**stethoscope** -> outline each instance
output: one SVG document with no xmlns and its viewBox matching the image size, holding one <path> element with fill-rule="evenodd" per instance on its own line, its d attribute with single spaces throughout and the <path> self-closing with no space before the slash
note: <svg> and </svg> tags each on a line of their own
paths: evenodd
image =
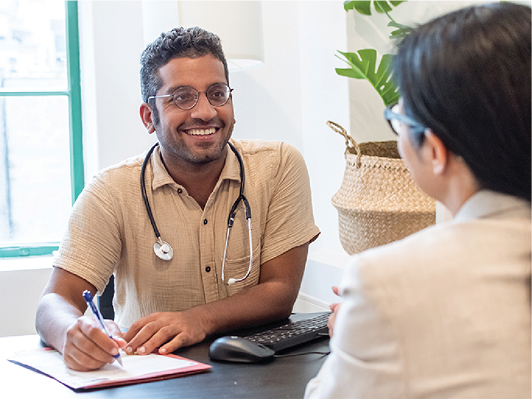
<svg viewBox="0 0 532 399">
<path fill-rule="evenodd" d="M 245 207 L 245 216 L 248 223 L 249 245 L 250 258 L 247 272 L 244 277 L 238 279 L 230 278 L 227 283 L 229 285 L 245 280 L 249 275 L 251 271 L 253 259 L 252 231 L 251 224 L 251 211 L 249 203 L 244 194 L 245 180 L 245 174 L 243 162 L 241 156 L 232 143 L 228 142 L 228 144 L 235 155 L 239 163 L 241 180 L 239 197 L 234 202 L 229 213 L 227 225 L 227 230 L 223 260 L 222 265 L 222 280 L 225 284 L 225 264 L 229 239 L 230 233 L 234 223 L 238 206 L 242 200 Z M 159 143 L 155 143 L 148 152 L 142 164 L 140 177 L 141 189 L 145 207 L 157 240 L 154 245 L 154 252 L 161 260 L 171 260 L 173 257 L 173 249 L 167 242 L 163 241 L 156 225 L 148 199 L 146 191 L 145 180 L 145 170 L 152 153 Z"/>
</svg>

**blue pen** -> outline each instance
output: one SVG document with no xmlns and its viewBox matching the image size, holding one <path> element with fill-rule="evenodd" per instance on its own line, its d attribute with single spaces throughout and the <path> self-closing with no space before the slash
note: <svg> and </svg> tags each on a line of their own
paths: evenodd
<svg viewBox="0 0 532 399">
<path fill-rule="evenodd" d="M 102 316 L 97 306 L 95 306 L 91 292 L 87 290 L 83 291 L 83 296 L 87 304 L 91 309 L 94 315 L 95 315 L 99 322 L 104 333 L 110 337 L 112 340 L 112 337 L 106 327 Z M 118 361 L 121 366 L 123 366 L 122 360 L 120 356 L 120 353 L 117 354 L 113 356 L 117 361 Z"/>
</svg>

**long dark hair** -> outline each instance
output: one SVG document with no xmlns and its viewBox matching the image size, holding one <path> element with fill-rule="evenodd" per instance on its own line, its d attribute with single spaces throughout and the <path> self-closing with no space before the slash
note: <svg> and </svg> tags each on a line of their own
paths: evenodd
<svg viewBox="0 0 532 399">
<path fill-rule="evenodd" d="M 394 59 L 394 77 L 400 87 L 405 111 L 408 115 L 431 129 L 452 153 L 462 157 L 483 188 L 531 200 L 531 8 L 509 2 L 469 7 L 444 15 L 416 28 L 398 45 L 398 52 Z M 414 139 L 419 146 L 425 136 L 421 135 Z"/>
</svg>

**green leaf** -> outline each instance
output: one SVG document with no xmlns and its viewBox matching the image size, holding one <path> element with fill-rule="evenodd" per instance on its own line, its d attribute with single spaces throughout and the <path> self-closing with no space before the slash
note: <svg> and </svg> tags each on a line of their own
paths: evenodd
<svg viewBox="0 0 532 399">
<path fill-rule="evenodd" d="M 412 27 L 398 23 L 395 21 L 390 21 L 387 26 L 397 28 L 397 29 L 391 32 L 390 40 L 391 39 L 398 38 L 403 38 L 408 35 L 412 31 Z"/>
<path fill-rule="evenodd" d="M 377 13 L 383 13 L 388 12 L 392 10 L 392 6 L 396 7 L 407 0 L 396 1 L 382 0 L 369 0 L 367 1 L 344 1 L 344 7 L 345 11 L 354 10 L 363 15 L 372 15 L 371 10 L 372 3 Z"/>
<path fill-rule="evenodd" d="M 377 52 L 373 49 L 364 49 L 354 53 L 346 53 L 338 51 L 345 59 L 342 59 L 351 67 L 346 69 L 336 68 L 337 75 L 358 79 L 364 79 L 371 83 L 382 99 L 385 106 L 397 102 L 399 98 L 399 93 L 397 87 L 391 78 L 391 63 L 394 55 L 384 54 L 377 69 L 376 67 L 377 61 Z M 340 59 L 343 58 L 336 56 Z"/>
</svg>

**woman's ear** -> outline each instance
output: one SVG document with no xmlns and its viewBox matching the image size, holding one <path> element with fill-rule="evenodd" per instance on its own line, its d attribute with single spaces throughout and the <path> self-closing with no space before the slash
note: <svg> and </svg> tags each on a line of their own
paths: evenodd
<svg viewBox="0 0 532 399">
<path fill-rule="evenodd" d="M 146 128 L 149 134 L 151 134 L 155 132 L 155 127 L 153 121 L 153 112 L 151 108 L 147 103 L 143 103 L 140 107 L 140 116 L 144 125 Z"/>
<path fill-rule="evenodd" d="M 432 169 L 434 174 L 439 175 L 443 174 L 447 168 L 449 159 L 450 153 L 443 143 L 430 129 L 426 129 L 425 134 L 425 141 L 428 147 L 429 154 L 432 165 Z"/>
</svg>

